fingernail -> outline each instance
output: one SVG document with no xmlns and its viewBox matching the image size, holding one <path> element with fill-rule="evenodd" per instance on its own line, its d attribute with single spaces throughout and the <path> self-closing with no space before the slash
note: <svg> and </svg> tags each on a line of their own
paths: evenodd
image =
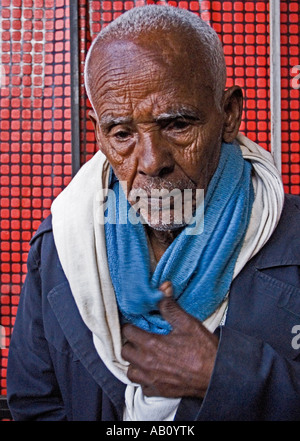
<svg viewBox="0 0 300 441">
<path fill-rule="evenodd" d="M 170 281 L 166 281 L 160 286 L 160 290 L 163 292 L 165 297 L 172 297 L 173 295 L 172 283 Z"/>
</svg>

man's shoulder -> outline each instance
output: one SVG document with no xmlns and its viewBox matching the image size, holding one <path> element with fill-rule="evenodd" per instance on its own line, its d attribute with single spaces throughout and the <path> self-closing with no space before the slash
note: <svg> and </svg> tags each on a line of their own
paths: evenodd
<svg viewBox="0 0 300 441">
<path fill-rule="evenodd" d="M 32 238 L 30 242 L 30 245 L 32 245 L 37 239 L 41 237 L 46 233 L 52 233 L 52 216 L 51 213 L 48 217 L 43 220 L 35 233 Z"/>
<path fill-rule="evenodd" d="M 300 265 L 300 232 L 299 228 L 300 222 L 300 196 L 288 194 L 286 194 L 282 213 L 276 229 L 267 243 L 256 258 L 256 264 L 261 267 L 288 265 Z"/>
<path fill-rule="evenodd" d="M 298 213 L 299 216 L 300 214 L 300 195 L 286 194 L 285 193 L 285 197 L 284 210 L 293 210 Z"/>
<path fill-rule="evenodd" d="M 296 241 L 300 240 L 299 226 L 300 224 L 300 196 L 296 195 L 286 194 L 285 197 L 284 205 L 280 220 L 276 229 L 274 233 L 282 237 L 293 237 Z"/>
</svg>

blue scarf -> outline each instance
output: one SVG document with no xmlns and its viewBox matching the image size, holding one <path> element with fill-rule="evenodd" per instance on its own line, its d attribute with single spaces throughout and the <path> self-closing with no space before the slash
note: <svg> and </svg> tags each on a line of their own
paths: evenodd
<svg viewBox="0 0 300 441">
<path fill-rule="evenodd" d="M 254 196 L 251 178 L 251 164 L 243 159 L 240 149 L 237 145 L 223 143 L 218 166 L 209 184 L 204 201 L 204 231 L 200 234 L 185 234 L 190 226 L 186 226 L 167 249 L 159 261 L 153 275 L 150 268 L 150 258 L 145 230 L 141 223 L 134 224 L 129 221 L 124 224 L 124 208 L 127 214 L 130 206 L 116 178 L 112 185 L 115 197 L 108 194 L 107 206 L 108 220 L 105 225 L 108 261 L 111 276 L 122 321 L 131 323 L 147 331 L 166 335 L 172 328 L 160 315 L 157 305 L 162 296 L 159 286 L 167 280 L 172 282 L 174 296 L 179 305 L 188 313 L 202 321 L 211 315 L 225 298 L 230 286 L 236 261 L 238 257 L 249 222 Z M 115 217 L 114 222 L 108 221 Z"/>
</svg>

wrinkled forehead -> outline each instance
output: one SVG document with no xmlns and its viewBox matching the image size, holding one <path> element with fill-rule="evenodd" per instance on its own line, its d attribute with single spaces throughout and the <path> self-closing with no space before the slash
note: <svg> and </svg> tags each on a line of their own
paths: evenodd
<svg viewBox="0 0 300 441">
<path fill-rule="evenodd" d="M 186 46 L 177 41 L 173 35 L 166 35 L 164 40 L 157 44 L 157 40 L 148 36 L 148 40 L 129 41 L 111 41 L 103 43 L 93 52 L 89 67 L 89 78 L 90 90 L 95 108 L 99 107 L 100 103 L 112 99 L 116 100 L 120 99 L 120 105 L 124 99 L 138 100 L 149 94 L 164 96 L 177 94 L 180 100 L 190 95 L 195 96 L 197 91 L 204 88 L 207 93 L 212 94 L 211 80 L 206 71 L 205 57 L 201 60 L 201 55 L 198 51 L 196 62 L 191 51 L 183 50 Z"/>
<path fill-rule="evenodd" d="M 112 38 L 97 39 L 92 51 L 92 57 L 105 53 L 107 55 L 111 53 L 118 57 L 124 53 L 129 54 L 137 49 L 143 50 L 147 53 L 156 53 L 156 56 L 160 56 L 162 60 L 168 61 L 171 65 L 176 64 L 179 60 L 183 60 L 189 64 L 195 65 L 199 55 L 203 57 L 209 56 L 204 47 L 204 43 L 200 41 L 199 36 L 194 33 L 189 32 L 185 29 L 177 29 L 172 28 L 168 29 L 154 29 L 142 32 L 137 35 L 133 34 L 122 39 L 110 37 Z"/>
</svg>

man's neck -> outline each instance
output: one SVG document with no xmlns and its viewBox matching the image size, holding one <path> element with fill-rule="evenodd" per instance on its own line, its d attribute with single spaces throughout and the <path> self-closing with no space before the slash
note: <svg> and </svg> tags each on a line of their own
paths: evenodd
<svg viewBox="0 0 300 441">
<path fill-rule="evenodd" d="M 183 230 L 181 228 L 174 230 L 165 230 L 167 231 L 156 230 L 146 225 L 146 232 L 150 241 L 155 257 L 158 262 L 168 247 L 179 234 Z"/>
</svg>

